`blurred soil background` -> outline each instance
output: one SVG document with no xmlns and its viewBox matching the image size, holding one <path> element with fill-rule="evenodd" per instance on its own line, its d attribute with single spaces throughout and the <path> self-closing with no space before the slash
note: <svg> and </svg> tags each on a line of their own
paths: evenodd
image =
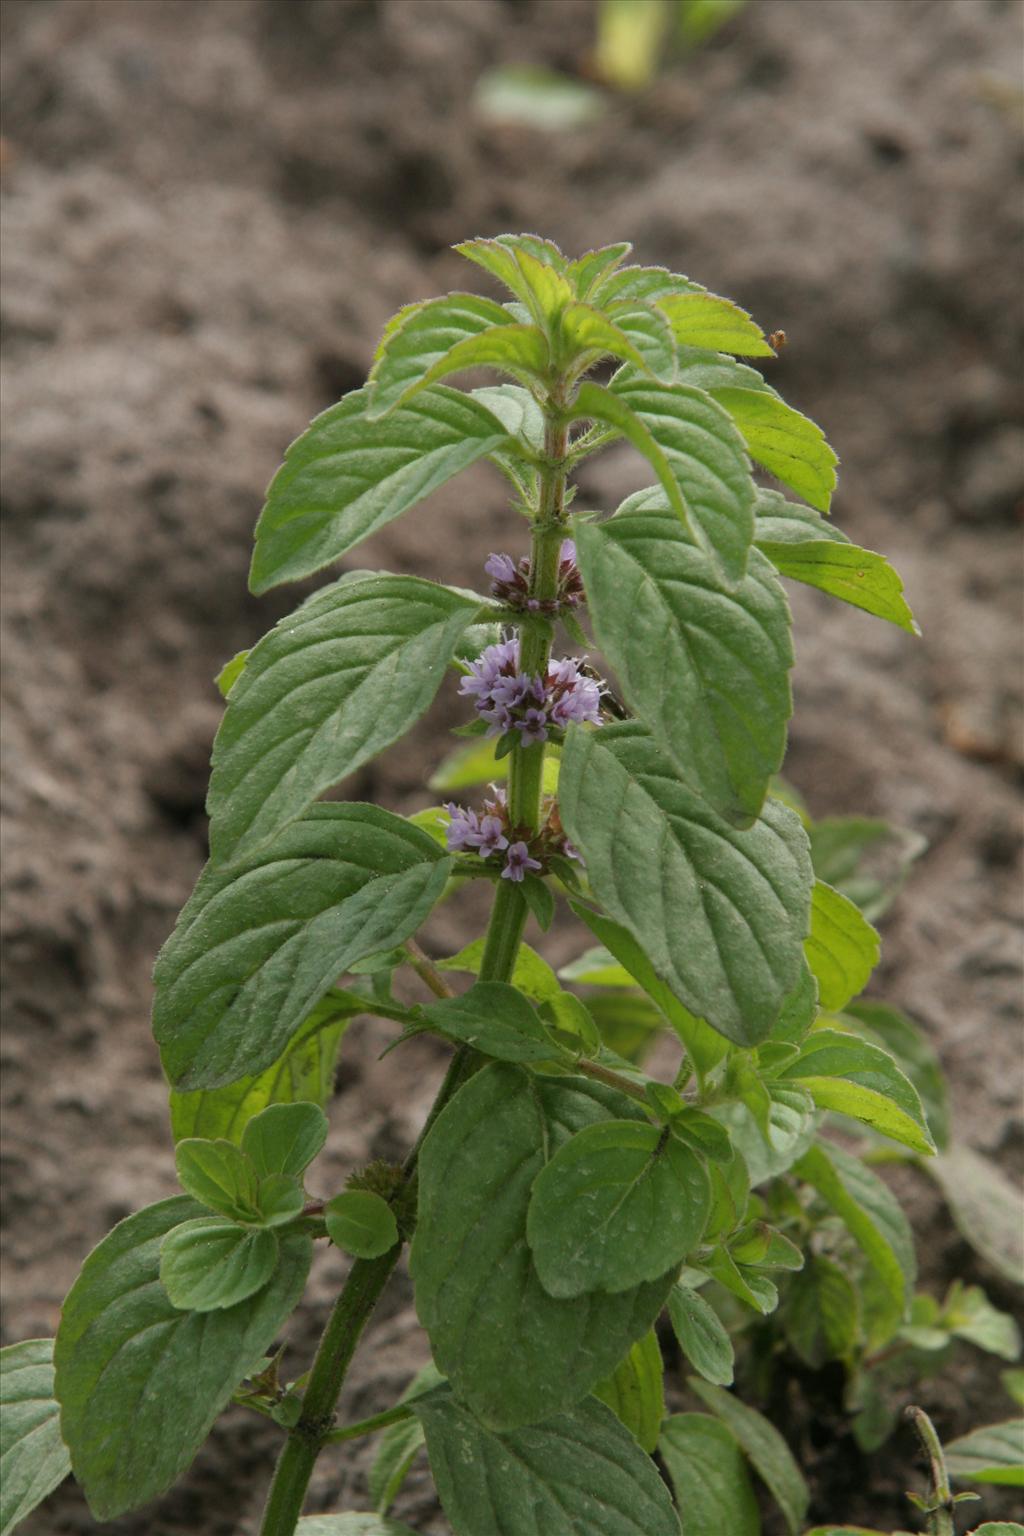
<svg viewBox="0 0 1024 1536">
<path fill-rule="evenodd" d="M 601 119 L 561 135 L 487 119 L 473 99 L 478 77 L 499 65 L 533 63 L 585 75 L 595 40 L 593 0 L 4 0 L 4 647 L 5 1341 L 53 1333 L 61 1300 L 87 1251 L 117 1219 L 174 1189 L 163 1080 L 148 1028 L 151 964 L 204 860 L 207 758 L 221 709 L 212 676 L 296 602 L 294 590 L 256 602 L 244 587 L 253 523 L 281 451 L 315 413 L 363 381 L 382 323 L 402 302 L 488 281 L 448 249 L 469 235 L 531 229 L 573 253 L 628 237 L 639 261 L 667 264 L 738 300 L 790 343 L 768 375 L 790 401 L 820 421 L 844 460 L 834 515 L 853 539 L 887 554 L 901 572 L 925 636 L 920 641 L 803 588 L 794 592 L 799 660 L 789 775 L 817 815 L 863 811 L 923 832 L 930 844 L 884 928 L 884 961 L 873 988 L 923 1023 L 951 1078 L 958 1136 L 1019 1178 L 1023 1163 L 1020 915 L 1022 674 L 1018 576 L 1024 433 L 1021 397 L 1021 9 L 1015 0 L 755 0 L 698 53 L 672 58 L 645 92 L 609 97 Z M 402 1153 L 421 1122 L 443 1064 L 441 1048 L 418 1042 L 378 1065 L 388 1028 L 360 1020 L 343 1050 L 324 1185 L 370 1156 Z M 107 1527 L 120 1536 L 226 1536 L 254 1531 L 277 1432 L 237 1410 L 224 1418 L 182 1485 L 157 1506 Z M 478 467 L 349 560 L 477 585 L 489 550 L 524 548 L 495 473 Z M 913 1452 L 903 1435 L 869 1465 L 835 1422 L 803 1423 L 795 1409 L 790 1433 L 814 1485 L 814 1518 L 905 1525 Z M 389 1405 L 427 1355 L 401 1276 L 375 1318 L 344 1395 L 347 1417 Z M 451 688 L 409 741 L 345 788 L 402 813 L 431 802 L 422 784 L 459 715 Z M 941 1291 L 953 1276 L 978 1282 L 1007 1310 L 1020 1302 L 959 1239 L 929 1182 L 903 1174 L 928 1283 Z M 994 1365 L 965 1346 L 957 1366 L 922 1396 L 947 1435 L 1009 1413 Z M 366 1507 L 367 1446 L 323 1456 L 310 1508 Z M 587 465 L 580 504 L 610 508 L 645 476 L 626 449 Z M 320 1257 L 288 1363 L 299 1372 L 345 1265 L 337 1251 Z M 31 1536 L 93 1530 L 80 1494 L 70 1484 L 23 1528 Z M 415 1473 L 395 1513 L 426 1534 L 445 1531 L 424 1472 Z M 472 937 L 474 913 L 449 910 L 431 930 L 439 954 Z M 572 935 L 542 941 L 556 962 L 582 947 Z"/>
</svg>

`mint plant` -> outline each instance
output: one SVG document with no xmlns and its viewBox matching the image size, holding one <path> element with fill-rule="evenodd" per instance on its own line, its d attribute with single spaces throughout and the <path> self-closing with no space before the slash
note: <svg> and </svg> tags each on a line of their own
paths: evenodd
<svg viewBox="0 0 1024 1536">
<path fill-rule="evenodd" d="M 3 1533 L 72 1470 L 100 1522 L 145 1504 L 172 1486 L 230 1402 L 272 1418 L 285 1437 L 262 1519 L 263 1536 L 405 1532 L 386 1514 L 421 1442 L 455 1536 L 678 1536 L 759 1530 L 747 1464 L 767 1483 L 795 1534 L 807 1515 L 807 1484 L 776 1429 L 730 1391 L 737 1337 L 775 1315 L 798 1356 L 845 1361 L 855 1387 L 891 1341 L 985 1329 L 1012 1359 L 1013 1326 L 967 1291 L 927 1314 L 913 1310 L 913 1244 L 898 1205 L 863 1160 L 821 1133 L 832 1114 L 925 1158 L 942 1135 L 941 1078 L 912 1026 L 859 997 L 878 959 L 877 916 L 915 849 L 878 823 L 814 825 L 779 779 L 791 702 L 790 613 L 779 575 L 795 578 L 913 633 L 899 579 L 882 556 L 856 547 L 827 520 L 837 461 L 821 432 L 738 358 L 773 355 L 761 328 L 738 306 L 665 269 L 626 265 L 626 243 L 570 260 L 545 239 L 505 236 L 458 247 L 512 294 L 503 303 L 464 292 L 403 308 L 384 332 L 368 383 L 319 416 L 286 453 L 257 525 L 250 584 L 256 594 L 321 571 L 473 463 L 486 459 L 505 477 L 528 547 L 491 554 L 484 593 L 399 574 L 349 571 L 316 592 L 220 674 L 227 705 L 212 755 L 210 859 L 156 964 L 153 1027 L 167 1079 L 180 1194 L 128 1217 L 92 1252 L 66 1300 L 56 1341 L 31 1341 L 6 1353 Z M 350 1020 L 366 1013 L 395 1023 L 395 1045 L 428 1030 L 454 1047 L 431 1113 L 402 1165 L 370 1164 L 328 1195 L 308 1171 L 324 1144 L 334 1063 Z M 339 1425 L 336 1406 L 358 1339 L 407 1243 L 417 1309 L 434 1361 L 399 1402 L 369 1420 Z M 443 802 L 413 816 L 319 797 L 400 738 L 454 675 L 464 740 L 430 779 Z M 381 1436 L 370 1488 L 377 1513 L 300 1518 L 316 1457 L 332 1445 L 373 1432 Z M 279 1341 L 302 1297 L 316 1241 L 354 1256 L 310 1369 L 285 1377 Z M 654 480 L 607 517 L 573 509 L 573 474 L 588 456 L 623 440 L 637 450 Z M 491 901 L 486 933 L 454 957 L 431 961 L 414 937 L 440 901 L 475 880 Z M 694 1371 L 693 1393 L 710 1411 L 665 1417 L 658 1321 L 664 1313 Z M 591 935 L 590 948 L 558 977 L 523 934 L 548 928 L 560 902 Z M 647 1072 L 645 1048 L 659 1031 L 676 1045 L 670 1072 Z M 484 366 L 506 381 L 461 392 L 442 380 Z M 895 874 L 873 863 L 881 845 L 896 844 Z M 759 483 L 760 470 L 790 488 L 799 503 Z"/>
</svg>

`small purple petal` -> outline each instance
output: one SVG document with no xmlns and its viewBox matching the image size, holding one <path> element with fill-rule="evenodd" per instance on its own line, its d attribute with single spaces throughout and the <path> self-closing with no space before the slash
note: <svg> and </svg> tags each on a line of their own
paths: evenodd
<svg viewBox="0 0 1024 1536">
<path fill-rule="evenodd" d="M 527 870 L 539 870 L 542 866 L 540 862 L 530 857 L 527 844 L 521 841 L 513 844 L 509 847 L 504 868 L 501 873 L 501 878 L 505 878 L 517 883 L 522 881 Z"/>
<path fill-rule="evenodd" d="M 484 570 L 494 581 L 507 583 L 514 582 L 516 575 L 516 567 L 511 557 L 503 553 L 491 553 L 484 565 Z"/>
<path fill-rule="evenodd" d="M 544 710 L 531 708 L 527 710 L 524 718 L 515 722 L 516 728 L 520 732 L 523 743 L 534 744 L 546 741 L 548 737 L 547 724 L 547 716 Z"/>
<path fill-rule="evenodd" d="M 564 539 L 560 549 L 560 564 L 575 564 L 576 560 L 576 548 L 573 539 Z"/>
<path fill-rule="evenodd" d="M 485 815 L 480 822 L 479 850 L 481 857 L 486 858 L 492 853 L 506 849 L 509 845 L 500 819 L 492 815 Z"/>
</svg>

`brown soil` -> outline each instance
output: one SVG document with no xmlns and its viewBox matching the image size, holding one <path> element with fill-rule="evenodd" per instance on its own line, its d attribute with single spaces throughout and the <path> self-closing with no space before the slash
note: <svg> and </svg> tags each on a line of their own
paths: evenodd
<svg viewBox="0 0 1024 1536">
<path fill-rule="evenodd" d="M 1016 578 L 1024 428 L 1014 366 L 1021 349 L 1021 10 L 1015 0 L 757 0 L 698 58 L 671 63 L 651 90 L 563 140 L 482 122 L 471 101 L 478 73 L 500 62 L 535 61 L 578 71 L 591 45 L 594 5 L 581 0 L 4 0 L 5 606 L 6 1340 L 51 1333 L 82 1257 L 116 1219 L 173 1189 L 163 1082 L 147 1026 L 151 963 L 204 858 L 206 758 L 220 710 L 210 677 L 295 601 L 245 595 L 247 552 L 262 490 L 284 447 L 316 411 L 362 380 L 383 320 L 401 303 L 477 280 L 448 247 L 466 235 L 534 228 L 575 252 L 616 238 L 731 295 L 791 339 L 772 379 L 823 424 L 845 459 L 836 517 L 852 537 L 894 559 L 925 631 L 921 642 L 802 590 L 794 593 L 800 657 L 789 775 L 817 812 L 877 813 L 926 833 L 931 845 L 888 925 L 879 990 L 923 1021 L 951 1076 L 959 1135 L 1018 1175 L 1022 1167 L 1019 898 L 1021 681 Z M 326 1180 L 409 1144 L 440 1072 L 441 1052 L 419 1043 L 377 1065 L 386 1029 L 362 1022 L 344 1052 Z M 254 1531 L 275 1433 L 239 1413 L 227 1415 L 178 1491 L 111 1531 L 209 1536 Z M 496 477 L 475 470 L 353 560 L 474 583 L 489 548 L 516 548 Z M 815 1479 L 814 1517 L 907 1524 L 908 1443 L 869 1466 L 795 1422 Z M 343 1403 L 353 1416 L 387 1405 L 426 1355 L 401 1278 L 375 1318 Z M 450 696 L 402 747 L 347 788 L 403 812 L 427 802 L 420 784 L 455 716 Z M 904 1179 L 931 1282 L 974 1277 L 1006 1308 L 1016 1299 L 973 1259 L 928 1188 Z M 949 1434 L 1009 1411 L 993 1366 L 970 1351 L 924 1399 Z M 365 1504 L 366 1450 L 323 1457 L 311 1508 Z M 336 1253 L 320 1259 L 291 1359 L 300 1367 L 344 1267 Z M 598 506 L 640 483 L 639 464 L 626 452 L 595 461 L 583 491 Z M 24 1528 L 28 1536 L 94 1528 L 70 1484 Z M 424 1533 L 444 1531 L 425 1473 L 415 1475 L 396 1512 Z M 448 911 L 434 928 L 437 946 L 462 943 L 472 914 Z"/>
</svg>

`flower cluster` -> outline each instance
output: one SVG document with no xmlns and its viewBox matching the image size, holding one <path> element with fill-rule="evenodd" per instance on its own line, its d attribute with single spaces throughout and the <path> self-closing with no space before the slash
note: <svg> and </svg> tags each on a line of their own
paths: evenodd
<svg viewBox="0 0 1024 1536">
<path fill-rule="evenodd" d="M 519 671 L 519 639 L 515 635 L 487 648 L 475 661 L 468 663 L 469 673 L 461 680 L 460 693 L 473 698 L 478 715 L 487 722 L 487 736 L 503 735 L 515 729 L 523 746 L 547 741 L 550 726 L 563 729 L 570 723 L 600 723 L 601 683 L 583 673 L 581 662 L 569 657 L 548 663 L 546 678 Z"/>
<path fill-rule="evenodd" d="M 530 595 L 531 564 L 528 557 L 521 558 L 517 564 L 508 554 L 493 552 L 485 563 L 485 570 L 492 579 L 491 592 L 495 599 L 516 610 L 554 615 L 563 610 L 577 608 L 583 599 L 583 587 L 576 561 L 575 545 L 572 540 L 567 539 L 561 544 L 557 596 L 551 599 L 539 599 Z"/>
<path fill-rule="evenodd" d="M 520 883 L 527 873 L 544 870 L 546 861 L 553 855 L 561 855 L 583 863 L 579 853 L 565 836 L 554 800 L 548 800 L 541 830 L 531 838 L 527 828 L 515 828 L 510 825 L 505 789 L 492 783 L 490 799 L 485 800 L 482 813 L 448 802 L 445 807 L 450 819 L 446 834 L 448 852 L 477 852 L 484 861 L 500 854 L 504 859 L 501 878 Z"/>
</svg>

